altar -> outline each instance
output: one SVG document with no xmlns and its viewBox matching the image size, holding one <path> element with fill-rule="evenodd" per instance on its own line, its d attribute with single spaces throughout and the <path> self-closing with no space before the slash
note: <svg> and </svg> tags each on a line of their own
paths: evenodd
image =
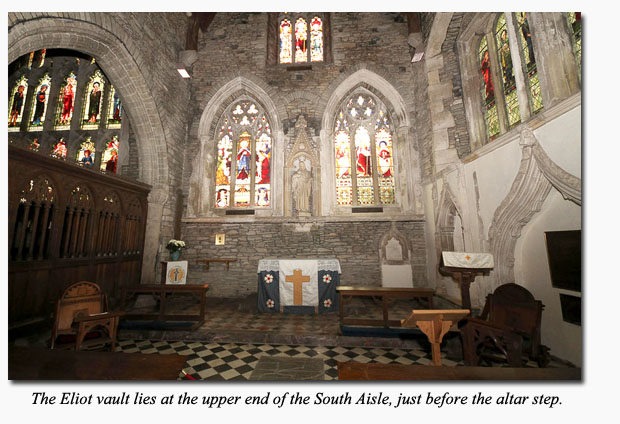
<svg viewBox="0 0 620 424">
<path fill-rule="evenodd" d="M 283 312 L 301 314 L 321 313 L 338 310 L 338 297 L 336 293 L 336 288 L 339 284 L 340 266 L 338 259 L 263 259 L 258 262 L 258 312 Z"/>
</svg>

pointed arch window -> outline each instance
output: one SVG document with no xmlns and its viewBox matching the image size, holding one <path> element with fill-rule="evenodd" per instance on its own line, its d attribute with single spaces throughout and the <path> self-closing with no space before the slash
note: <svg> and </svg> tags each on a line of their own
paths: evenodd
<svg viewBox="0 0 620 424">
<path fill-rule="evenodd" d="M 508 117 L 509 127 L 513 127 L 520 122 L 520 115 L 516 84 L 512 60 L 505 15 L 502 13 L 497 20 L 494 33 L 502 76 L 501 80 L 502 84 L 505 101 Z"/>
<path fill-rule="evenodd" d="M 28 89 L 28 81 L 25 75 L 22 75 L 20 79 L 15 84 L 12 91 L 10 99 L 11 99 L 11 103 L 9 107 L 9 123 L 8 121 L 9 131 L 18 131 L 22 121 L 25 101 Z"/>
<path fill-rule="evenodd" d="M 532 36 L 526 12 L 518 12 L 515 14 L 518 27 L 517 30 L 520 40 L 520 44 L 522 48 L 522 62 L 524 66 L 524 73 L 528 85 L 531 111 L 535 113 L 541 110 L 543 105 L 539 76 L 538 77 L 537 67 L 532 40 Z"/>
<path fill-rule="evenodd" d="M 65 79 L 60 89 L 56 110 L 55 124 L 54 129 L 57 130 L 69 130 L 74 111 L 75 95 L 77 91 L 77 78 L 74 72 L 70 72 Z"/>
<path fill-rule="evenodd" d="M 31 116 L 28 128 L 29 131 L 42 131 L 45 120 L 49 96 L 49 92 L 51 85 L 51 77 L 47 73 L 40 79 L 35 91 L 35 95 L 33 99 L 31 110 Z"/>
<path fill-rule="evenodd" d="M 500 130 L 499 125 L 497 106 L 494 89 L 491 68 L 491 64 L 487 40 L 487 38 L 482 36 L 479 49 L 479 55 L 480 69 L 483 79 L 483 89 L 482 96 L 484 104 L 484 113 L 488 139 L 492 140 L 498 135 Z"/>
<path fill-rule="evenodd" d="M 365 91 L 360 91 L 348 97 L 341 107 L 335 120 L 334 135 L 335 168 L 336 172 L 336 202 L 338 206 L 390 205 L 395 203 L 395 191 L 392 136 L 393 128 L 385 106 L 377 99 Z"/>
<path fill-rule="evenodd" d="M 91 129 L 98 129 L 101 121 L 101 112 L 102 94 L 105 87 L 105 82 L 102 73 L 97 69 L 91 77 L 88 83 L 83 104 L 84 104 L 81 127 L 86 130 Z"/>
<path fill-rule="evenodd" d="M 263 208 L 271 206 L 271 180 L 272 136 L 269 120 L 259 103 L 247 98 L 233 103 L 223 114 L 218 125 L 216 162 L 215 189 L 215 207 L 219 209 L 236 208 Z"/>
<path fill-rule="evenodd" d="M 321 62 L 325 61 L 325 32 L 324 17 L 320 14 L 295 14 L 283 13 L 278 21 L 279 35 L 279 64 L 300 64 Z"/>
</svg>

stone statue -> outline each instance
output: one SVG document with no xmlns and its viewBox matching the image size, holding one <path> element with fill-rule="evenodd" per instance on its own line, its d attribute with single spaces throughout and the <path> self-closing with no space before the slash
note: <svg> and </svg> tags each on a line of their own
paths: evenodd
<svg viewBox="0 0 620 424">
<path fill-rule="evenodd" d="M 299 215 L 310 216 L 310 196 L 312 188 L 312 175 L 306 168 L 305 162 L 301 161 L 299 163 L 299 168 L 296 173 L 293 174 L 292 179 L 292 190 L 294 198 L 295 206 Z"/>
</svg>

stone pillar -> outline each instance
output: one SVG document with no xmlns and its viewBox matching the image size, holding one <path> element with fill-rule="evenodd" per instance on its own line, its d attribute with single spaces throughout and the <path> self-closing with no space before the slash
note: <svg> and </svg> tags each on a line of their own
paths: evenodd
<svg viewBox="0 0 620 424">
<path fill-rule="evenodd" d="M 161 243 L 160 237 L 162 220 L 164 207 L 168 197 L 167 190 L 159 187 L 153 189 L 148 196 L 148 208 L 143 255 L 141 280 L 141 284 L 152 284 L 156 283 L 156 272 L 158 261 L 158 254 Z"/>
<path fill-rule="evenodd" d="M 535 50 L 538 73 L 541 83 L 541 90 L 545 109 L 552 107 L 569 97 L 579 92 L 580 88 L 577 63 L 574 55 L 572 39 L 566 18 L 563 13 L 536 13 L 532 12 L 528 14 L 532 33 L 532 42 Z"/>
</svg>

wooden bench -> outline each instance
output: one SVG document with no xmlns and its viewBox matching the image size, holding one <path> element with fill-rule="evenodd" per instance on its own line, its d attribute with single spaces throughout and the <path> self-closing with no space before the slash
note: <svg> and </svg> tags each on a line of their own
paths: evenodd
<svg viewBox="0 0 620 424">
<path fill-rule="evenodd" d="M 581 380 L 581 368 L 518 368 L 496 367 L 427 366 L 421 365 L 390 364 L 346 362 L 338 362 L 338 380 L 345 380 Z"/>
<path fill-rule="evenodd" d="M 367 326 L 381 326 L 385 328 L 394 327 L 402 327 L 401 320 L 390 320 L 388 312 L 388 304 L 391 299 L 413 299 L 420 298 L 425 299 L 429 308 L 433 308 L 433 296 L 436 290 L 429 288 L 405 288 L 383 287 L 364 287 L 340 286 L 335 289 L 339 292 L 340 308 L 340 325 Z M 363 319 L 345 318 L 345 304 L 349 303 L 354 297 L 365 297 L 380 298 L 382 307 L 383 315 L 383 319 Z"/>
<path fill-rule="evenodd" d="M 160 299 L 159 311 L 150 313 L 141 313 L 125 314 L 126 319 L 151 319 L 155 318 L 160 321 L 198 321 L 190 328 L 194 330 L 201 326 L 205 321 L 206 299 L 206 294 L 209 284 L 170 285 L 172 284 L 145 284 L 122 289 L 121 302 L 121 307 L 125 309 L 127 294 L 148 294 L 159 295 Z M 184 314 L 166 314 L 166 298 L 168 294 L 180 294 L 179 293 L 200 294 L 200 311 L 198 315 Z"/>
</svg>

